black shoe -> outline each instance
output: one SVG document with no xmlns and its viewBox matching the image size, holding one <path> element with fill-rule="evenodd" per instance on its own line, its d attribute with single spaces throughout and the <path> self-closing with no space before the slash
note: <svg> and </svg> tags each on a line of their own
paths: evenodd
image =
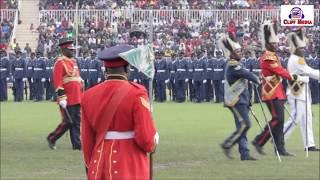
<svg viewBox="0 0 320 180">
<path fill-rule="evenodd" d="M 263 148 L 254 141 L 252 141 L 252 144 L 255 148 L 258 153 L 262 155 L 266 155 L 266 154 L 263 150 Z"/>
<path fill-rule="evenodd" d="M 244 161 L 249 160 L 250 161 L 254 161 L 258 160 L 258 159 L 250 155 L 248 155 L 244 157 L 241 157 L 241 160 Z"/>
<path fill-rule="evenodd" d="M 50 149 L 55 150 L 56 148 L 55 143 L 51 142 L 48 136 L 47 139 L 48 145 Z"/>
<path fill-rule="evenodd" d="M 279 152 L 279 155 L 282 156 L 292 156 L 292 157 L 296 155 L 291 153 L 290 153 L 286 151 L 282 152 Z"/>
<path fill-rule="evenodd" d="M 72 148 L 73 150 L 77 150 L 81 151 L 81 146 L 79 147 L 73 146 Z"/>
<path fill-rule="evenodd" d="M 320 148 L 318 148 L 314 146 L 310 147 L 308 147 L 308 151 L 320 151 Z M 306 149 L 305 150 L 306 152 Z"/>
<path fill-rule="evenodd" d="M 224 148 L 223 145 L 220 145 L 220 146 L 223 151 L 223 152 L 228 159 L 234 159 L 231 155 L 231 149 L 229 148 Z"/>
</svg>

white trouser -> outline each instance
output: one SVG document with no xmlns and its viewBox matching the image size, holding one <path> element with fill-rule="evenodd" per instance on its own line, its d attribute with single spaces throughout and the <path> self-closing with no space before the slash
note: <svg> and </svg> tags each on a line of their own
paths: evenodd
<svg viewBox="0 0 320 180">
<path fill-rule="evenodd" d="M 291 116 L 290 116 L 288 121 L 284 124 L 284 136 L 285 140 L 287 140 L 293 131 L 296 125 L 300 125 L 300 128 L 304 145 L 305 148 L 313 146 L 315 146 L 314 139 L 312 123 L 312 109 L 311 105 L 310 98 L 308 98 L 307 107 L 307 111 L 306 108 L 306 101 L 304 100 L 295 99 L 295 98 L 288 96 L 288 100 L 290 107 L 290 112 Z"/>
</svg>

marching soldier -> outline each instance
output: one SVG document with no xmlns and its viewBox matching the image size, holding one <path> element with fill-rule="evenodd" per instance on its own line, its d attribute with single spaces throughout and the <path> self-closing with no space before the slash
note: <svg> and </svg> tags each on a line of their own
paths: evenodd
<svg viewBox="0 0 320 180">
<path fill-rule="evenodd" d="M 70 137 L 72 145 L 72 150 L 81 150 L 80 133 L 80 109 L 82 82 L 76 60 L 73 59 L 74 51 L 73 40 L 66 38 L 62 38 L 59 42 L 59 46 L 61 49 L 63 56 L 61 57 L 55 62 L 53 70 L 53 81 L 57 96 L 57 99 L 62 117 L 62 121 L 56 129 L 47 136 L 47 140 L 48 144 L 51 149 L 56 149 L 55 143 L 69 128 L 70 132 Z"/>
<path fill-rule="evenodd" d="M 221 55 L 221 51 L 217 51 L 217 57 L 214 61 L 214 67 L 213 80 L 215 92 L 216 98 L 216 103 L 220 103 L 223 99 L 223 83 L 224 71 L 223 73 L 224 67 L 224 60 Z"/>
<path fill-rule="evenodd" d="M 155 80 L 156 82 L 156 99 L 158 102 L 162 102 L 166 101 L 166 84 L 168 83 L 169 79 L 169 74 L 166 60 L 164 59 L 166 58 L 160 58 L 158 57 L 155 64 L 156 76 Z"/>
<path fill-rule="evenodd" d="M 106 67 L 107 73 L 106 81 L 86 91 L 83 96 L 81 105 L 82 115 L 82 128 L 81 135 L 83 146 L 84 161 L 88 170 L 87 180 L 98 179 L 150 179 L 150 171 L 148 153 L 153 152 L 158 142 L 159 136 L 155 129 L 150 110 L 149 100 L 147 90 L 142 86 L 136 83 L 128 81 L 128 74 L 127 70 L 128 62 L 121 58 L 119 54 L 130 50 L 133 47 L 126 45 L 120 45 L 106 49 L 99 53 L 99 59 L 103 60 Z M 94 99 L 100 99 L 96 102 Z"/>
<path fill-rule="evenodd" d="M 249 117 L 249 106 L 250 104 L 248 88 L 248 80 L 257 84 L 259 84 L 259 78 L 255 75 L 244 68 L 240 62 L 241 58 L 241 46 L 234 40 L 232 35 L 229 36 L 225 35 L 219 41 L 219 43 L 224 52 L 225 56 L 230 59 L 228 60 L 225 71 L 225 82 L 224 86 L 225 92 L 224 101 L 225 105 L 229 108 L 233 115 L 235 119 L 236 127 L 236 131 L 230 136 L 225 140 L 221 146 L 225 154 L 228 158 L 232 159 L 230 152 L 232 148 L 237 142 L 239 146 L 240 158 L 242 160 L 258 160 L 249 154 L 249 150 L 247 140 L 247 132 L 251 126 L 251 123 Z"/>
<path fill-rule="evenodd" d="M 9 79 L 10 71 L 10 65 L 9 60 L 6 56 L 6 51 L 2 49 L 0 49 L 0 101 L 6 101 L 8 100 L 7 87 L 7 83 Z"/>
<path fill-rule="evenodd" d="M 176 102 L 180 103 L 185 101 L 186 99 L 186 84 L 189 80 L 187 77 L 187 67 L 188 69 L 187 62 L 181 58 L 183 58 L 182 54 L 174 64 L 175 70 L 175 79 L 174 79 L 176 95 Z"/>
<path fill-rule="evenodd" d="M 101 70 L 100 63 L 96 58 L 96 52 L 92 50 L 91 55 L 87 61 L 89 62 L 89 88 L 93 87 L 95 85 L 100 82 L 101 82 Z"/>
<path fill-rule="evenodd" d="M 24 97 L 23 93 L 24 89 L 25 88 L 24 83 L 27 80 L 25 76 L 26 61 L 22 57 L 21 58 L 22 54 L 21 50 L 18 49 L 16 52 L 16 58 L 13 59 L 11 68 L 12 70 L 13 77 L 14 81 L 13 83 L 14 93 L 14 100 L 15 102 L 19 102 L 23 101 Z"/>
<path fill-rule="evenodd" d="M 204 59 L 200 57 L 200 53 L 198 57 L 193 63 L 194 69 L 193 77 L 192 79 L 194 83 L 195 95 L 195 102 L 199 103 L 203 101 L 205 92 L 204 85 L 205 84 L 207 80 L 206 79 L 205 73 L 206 67 Z"/>
<path fill-rule="evenodd" d="M 46 94 L 45 96 L 46 100 L 52 100 L 54 95 L 54 89 L 52 80 L 53 68 L 55 62 L 53 57 L 52 56 L 50 52 L 49 51 L 48 56 L 46 59 L 45 66 L 46 64 L 45 69 L 46 69 L 44 75 L 45 81 L 44 85 Z"/>
<path fill-rule="evenodd" d="M 284 130 L 285 139 L 287 139 L 293 131 L 294 127 L 298 124 L 300 125 L 301 133 L 304 144 L 304 149 L 310 151 L 320 151 L 320 149 L 315 146 L 313 131 L 312 116 L 311 97 L 311 93 L 310 88 L 308 83 L 310 78 L 320 81 L 320 76 L 319 71 L 308 66 L 305 60 L 304 55 L 304 49 L 306 46 L 306 38 L 303 34 L 301 28 L 299 31 L 288 33 L 288 41 L 290 49 L 291 55 L 288 61 L 288 71 L 295 74 L 300 75 L 300 81 L 290 82 L 287 90 L 288 100 L 293 117 L 289 117 L 289 121 L 287 121 L 284 126 Z"/>
<path fill-rule="evenodd" d="M 214 96 L 213 89 L 213 75 L 214 77 L 213 71 L 214 67 L 213 66 L 213 60 L 211 56 L 209 56 L 206 60 L 206 78 L 207 82 L 205 84 L 206 97 L 205 98 L 207 102 L 208 102 L 212 101 Z"/>
<path fill-rule="evenodd" d="M 263 132 L 256 136 L 252 142 L 259 154 L 265 154 L 263 151 L 263 147 L 269 139 L 271 137 L 270 133 L 274 136 L 275 145 L 278 149 L 279 155 L 286 156 L 295 156 L 288 152 L 285 147 L 284 136 L 283 132 L 284 120 L 284 103 L 286 99 L 286 95 L 281 82 L 282 78 L 288 79 L 290 81 L 296 81 L 299 77 L 296 75 L 290 75 L 288 71 L 282 67 L 281 63 L 278 57 L 275 52 L 277 47 L 276 46 L 278 41 L 276 33 L 276 24 L 266 23 L 262 25 L 263 43 L 265 47 L 265 51 L 260 59 L 261 75 L 263 79 L 262 84 L 262 99 L 267 105 L 272 117 L 271 121 L 269 123 L 272 132 L 269 131 L 268 125 L 264 128 Z"/>
<path fill-rule="evenodd" d="M 41 101 L 43 100 L 44 92 L 45 73 L 46 69 L 46 62 L 45 57 L 42 57 L 42 53 L 41 52 L 37 52 L 37 57 L 35 61 L 34 60 L 34 64 L 33 71 L 34 69 L 33 76 L 34 86 L 35 92 L 35 96 L 34 101 Z"/>
<path fill-rule="evenodd" d="M 27 66 L 26 69 L 26 77 L 28 81 L 29 87 L 29 100 L 34 100 L 35 96 L 34 79 L 33 80 L 34 64 L 35 60 L 36 62 L 36 57 L 34 52 L 31 52 L 30 57 L 27 61 L 26 66 Z"/>
<path fill-rule="evenodd" d="M 87 89 L 89 85 L 89 65 L 88 61 L 89 62 L 87 58 L 83 57 L 79 57 L 77 58 L 79 63 L 80 69 L 80 75 L 84 83 L 84 89 Z"/>
</svg>

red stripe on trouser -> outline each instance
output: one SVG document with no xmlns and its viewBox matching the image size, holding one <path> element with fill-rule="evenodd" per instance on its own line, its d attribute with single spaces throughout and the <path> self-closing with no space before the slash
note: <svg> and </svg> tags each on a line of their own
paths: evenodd
<svg viewBox="0 0 320 180">
<path fill-rule="evenodd" d="M 272 131 L 273 129 L 276 125 L 277 125 L 279 121 L 277 119 L 276 112 L 274 106 L 273 101 L 270 101 L 271 111 L 272 116 L 272 120 L 269 122 L 271 123 L 267 122 L 270 124 L 271 128 Z M 261 145 L 265 144 L 265 143 L 270 136 L 270 133 L 273 133 L 269 131 L 269 130 L 268 126 L 266 129 L 261 136 L 262 137 L 258 140 L 257 144 L 261 146 Z"/>
<path fill-rule="evenodd" d="M 61 137 L 64 132 L 68 129 L 67 126 L 68 125 L 65 121 L 65 115 L 63 110 L 60 106 L 60 112 L 62 119 L 62 121 L 55 130 L 51 133 L 50 133 L 49 137 L 50 141 L 54 143 L 59 137 Z"/>
</svg>

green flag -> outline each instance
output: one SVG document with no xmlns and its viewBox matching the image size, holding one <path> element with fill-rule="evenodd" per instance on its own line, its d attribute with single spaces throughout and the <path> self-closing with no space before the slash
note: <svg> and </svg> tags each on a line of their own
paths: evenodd
<svg viewBox="0 0 320 180">
<path fill-rule="evenodd" d="M 154 66 L 154 55 L 153 51 L 152 44 L 147 44 L 123 53 L 119 54 L 120 57 L 124 59 L 131 65 L 138 69 L 138 71 L 142 72 L 143 73 L 148 77 L 152 79 L 153 79 L 155 71 Z"/>
</svg>

